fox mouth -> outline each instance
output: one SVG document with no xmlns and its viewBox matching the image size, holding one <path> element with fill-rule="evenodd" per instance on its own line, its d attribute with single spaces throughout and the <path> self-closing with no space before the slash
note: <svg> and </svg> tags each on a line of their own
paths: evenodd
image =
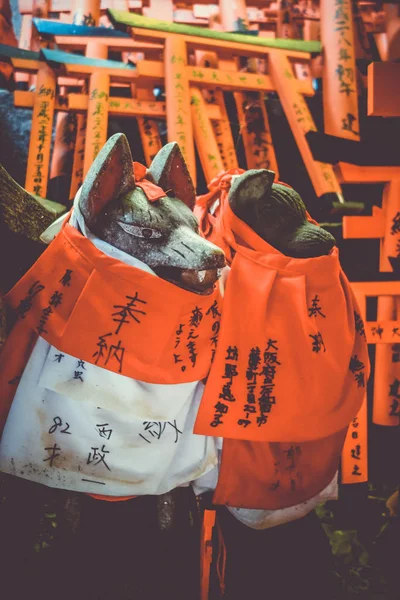
<svg viewBox="0 0 400 600">
<path fill-rule="evenodd" d="M 221 275 L 222 269 L 218 268 L 208 269 L 202 270 L 182 269 L 175 267 L 153 267 L 153 269 L 158 276 L 186 290 L 203 295 L 208 295 L 213 292 L 215 284 Z"/>
</svg>

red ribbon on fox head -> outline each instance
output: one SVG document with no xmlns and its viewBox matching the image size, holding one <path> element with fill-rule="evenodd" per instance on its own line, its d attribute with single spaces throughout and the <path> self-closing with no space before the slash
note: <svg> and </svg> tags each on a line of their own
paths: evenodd
<svg viewBox="0 0 400 600">
<path fill-rule="evenodd" d="M 133 168 L 135 183 L 136 186 L 142 189 L 146 196 L 149 202 L 154 202 L 166 196 L 167 192 L 147 179 L 145 178 L 147 174 L 147 168 L 140 163 L 133 161 Z"/>
<path fill-rule="evenodd" d="M 233 177 L 243 175 L 246 171 L 239 168 L 234 168 L 220 173 L 208 184 L 209 193 L 196 197 L 196 204 L 194 209 L 194 213 L 198 219 L 200 232 L 204 237 L 221 248 L 225 253 L 228 264 L 231 264 L 236 247 L 236 241 L 230 229 L 226 227 L 221 215 L 225 212 L 228 205 L 228 197 Z M 277 180 L 275 183 L 291 188 L 288 184 Z M 307 218 L 310 223 L 318 224 L 307 214 Z"/>
</svg>

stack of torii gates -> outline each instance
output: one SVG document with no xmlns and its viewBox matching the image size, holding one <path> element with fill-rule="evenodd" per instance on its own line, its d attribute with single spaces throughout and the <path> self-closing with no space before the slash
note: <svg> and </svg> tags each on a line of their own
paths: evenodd
<svg viewBox="0 0 400 600">
<path fill-rule="evenodd" d="M 229 0 L 220 0 L 222 26 L 225 31 L 202 29 L 141 16 L 129 12 L 135 3 L 127 0 L 114 0 L 107 3 L 108 21 L 101 14 L 100 0 L 75 0 L 70 13 L 60 11 L 61 0 L 33 0 L 30 14 L 25 10 L 19 48 L 0 45 L 0 60 L 12 64 L 16 82 L 26 83 L 29 90 L 14 92 L 15 106 L 32 107 L 33 113 L 25 189 L 46 199 L 49 179 L 63 175 L 72 177 L 68 198 L 72 200 L 95 157 L 106 140 L 109 116 L 135 117 L 138 123 L 145 159 L 148 165 L 162 145 L 157 120 L 166 119 L 168 140 L 179 142 L 192 176 L 196 180 L 195 145 L 207 182 L 222 171 L 239 166 L 224 99 L 223 91 L 233 92 L 239 118 L 248 168 L 269 168 L 279 173 L 264 100 L 266 92 L 277 92 L 317 197 L 324 203 L 343 212 L 343 234 L 345 238 L 379 238 L 381 242 L 380 268 L 382 272 L 398 271 L 400 256 L 400 166 L 362 166 L 346 163 L 330 164 L 315 160 L 309 144 L 310 135 L 317 129 L 304 97 L 314 95 L 309 61 L 321 52 L 320 42 L 244 35 L 247 18 L 245 2 L 237 2 L 235 14 Z M 355 34 L 352 0 L 325 0 L 321 5 L 321 27 L 325 61 L 323 75 L 324 124 L 325 134 L 359 143 L 358 85 L 363 81 L 357 74 L 356 59 L 360 57 L 360 40 Z M 373 423 L 397 427 L 400 422 L 400 282 L 369 282 L 352 284 L 365 319 L 367 297 L 378 297 L 377 322 L 364 322 L 368 343 L 376 345 L 375 384 L 373 407 Z M 349 431 L 342 460 L 342 481 L 348 484 L 368 481 L 367 399 Z M 382 84 L 395 77 L 400 80 L 398 62 L 371 63 L 368 73 L 369 115 L 400 116 L 400 106 L 385 96 Z M 382 208 L 375 207 L 371 216 L 347 216 L 341 184 L 385 183 Z M 155 100 L 153 89 L 166 87 L 166 102 Z M 51 156 L 53 121 L 56 125 L 54 149 Z M 109 53 L 121 53 L 121 60 L 109 60 Z M 55 11 L 63 18 L 57 21 L 49 19 Z"/>
</svg>

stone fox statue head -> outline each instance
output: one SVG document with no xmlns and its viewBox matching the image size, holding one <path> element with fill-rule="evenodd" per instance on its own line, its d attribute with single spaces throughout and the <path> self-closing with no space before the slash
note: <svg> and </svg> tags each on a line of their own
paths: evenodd
<svg viewBox="0 0 400 600">
<path fill-rule="evenodd" d="M 275 172 L 263 170 L 250 170 L 239 176 L 234 177 L 232 183 L 228 199 L 230 207 L 236 216 L 245 222 L 262 238 L 275 248 L 287 256 L 294 258 L 311 258 L 329 254 L 336 242 L 334 237 L 322 228 L 307 221 L 306 208 L 299 194 L 294 190 L 284 185 L 274 183 Z"/>
<path fill-rule="evenodd" d="M 132 158 L 127 139 L 123 134 L 116 134 L 110 138 L 102 149 L 91 167 L 80 191 L 79 207 L 88 228 L 94 235 L 150 266 L 157 275 L 183 288 L 202 294 L 211 292 L 218 277 L 218 270 L 225 266 L 224 252 L 198 235 L 198 222 L 192 211 L 195 201 L 195 190 L 178 143 L 169 143 L 158 152 L 144 178 L 165 190 L 165 195 L 156 200 L 149 201 L 145 193 L 135 182 Z"/>
</svg>

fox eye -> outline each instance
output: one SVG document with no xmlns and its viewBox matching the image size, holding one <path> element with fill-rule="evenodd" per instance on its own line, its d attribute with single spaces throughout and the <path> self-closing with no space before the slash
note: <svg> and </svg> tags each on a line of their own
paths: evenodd
<svg viewBox="0 0 400 600">
<path fill-rule="evenodd" d="M 159 239 L 162 237 L 162 233 L 158 230 L 151 228 L 147 228 L 134 225 L 127 224 L 125 223 L 119 222 L 120 227 L 127 233 L 136 237 L 148 240 L 151 239 Z"/>
</svg>

